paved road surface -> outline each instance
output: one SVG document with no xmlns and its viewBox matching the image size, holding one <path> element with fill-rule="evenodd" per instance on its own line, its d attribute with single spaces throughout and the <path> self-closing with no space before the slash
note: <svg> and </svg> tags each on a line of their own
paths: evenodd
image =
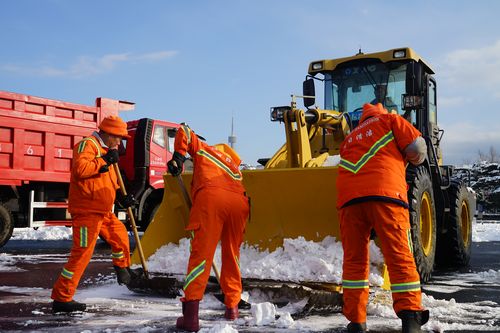
<svg viewBox="0 0 500 333">
<path fill-rule="evenodd" d="M 100 326 L 99 321 L 103 312 L 108 311 L 98 305 L 90 308 L 87 314 L 52 316 L 50 300 L 37 294 L 33 288 L 43 288 L 50 289 L 58 275 L 71 245 L 71 241 L 34 241 L 12 240 L 0 250 L 0 253 L 7 253 L 11 256 L 22 258 L 16 265 L 21 271 L 4 272 L 0 273 L 0 331 L 23 331 L 78 332 L 82 330 L 78 326 L 81 321 L 88 320 L 88 316 L 93 316 L 96 323 L 95 330 L 100 332 L 100 327 L 106 327 L 106 323 Z M 457 302 L 464 303 L 483 301 L 491 306 L 491 301 L 500 305 L 500 286 L 467 280 L 467 272 L 482 272 L 491 269 L 496 271 L 500 269 L 500 242 L 482 242 L 473 244 L 473 255 L 470 266 L 460 274 L 453 272 L 437 272 L 431 285 L 423 287 L 425 293 L 437 299 L 449 299 L 454 298 Z M 80 289 L 113 278 L 108 246 L 99 241 L 93 258 L 82 279 Z M 159 319 L 148 323 L 147 327 L 155 327 L 146 332 L 174 332 L 173 325 L 175 317 Z M 123 314 L 114 310 L 113 314 L 107 313 L 108 318 L 114 316 L 118 319 Z M 496 318 L 495 327 L 499 328 L 489 332 L 500 332 L 500 318 Z M 132 332 L 137 330 L 124 328 L 126 329 L 112 332 Z M 26 297 L 31 298 L 32 302 L 26 302 Z M 128 309 L 124 309 L 123 315 L 126 315 Z M 247 332 L 257 332 L 250 328 Z M 339 332 L 338 328 L 329 332 Z M 215 314 L 213 320 L 218 320 Z M 460 332 L 473 332 L 471 331 L 456 331 Z M 111 332 L 105 329 L 101 331 Z"/>
</svg>

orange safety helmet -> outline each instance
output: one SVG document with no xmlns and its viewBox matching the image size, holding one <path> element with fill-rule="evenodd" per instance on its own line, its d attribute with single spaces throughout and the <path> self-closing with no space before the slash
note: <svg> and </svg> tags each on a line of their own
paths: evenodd
<svg viewBox="0 0 500 333">
<path fill-rule="evenodd" d="M 127 125 L 120 117 L 116 116 L 109 116 L 105 118 L 104 118 L 100 124 L 99 129 L 109 134 L 120 137 L 125 138 L 131 138 L 128 134 L 127 127 Z"/>
</svg>

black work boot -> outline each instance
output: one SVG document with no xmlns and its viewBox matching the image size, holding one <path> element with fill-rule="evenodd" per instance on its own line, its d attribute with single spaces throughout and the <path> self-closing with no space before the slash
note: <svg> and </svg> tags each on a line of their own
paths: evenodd
<svg viewBox="0 0 500 333">
<path fill-rule="evenodd" d="M 130 284 L 131 278 L 128 268 L 124 268 L 116 266 L 113 266 L 115 270 L 117 277 L 118 284 L 122 285 L 123 284 L 127 285 Z"/>
<path fill-rule="evenodd" d="M 54 300 L 52 305 L 52 309 L 54 313 L 63 312 L 67 312 L 67 313 L 71 312 L 80 311 L 85 311 L 86 309 L 86 304 L 77 302 L 73 300 L 68 302 L 62 302 Z"/>
<path fill-rule="evenodd" d="M 367 332 L 366 325 L 366 323 L 360 323 L 350 322 L 347 326 L 347 332 L 350 333 L 363 333 Z"/>
<path fill-rule="evenodd" d="M 402 333 L 421 333 L 422 331 L 420 327 L 429 321 L 429 310 L 418 311 L 404 310 L 397 313 L 397 315 L 402 321 Z"/>
</svg>

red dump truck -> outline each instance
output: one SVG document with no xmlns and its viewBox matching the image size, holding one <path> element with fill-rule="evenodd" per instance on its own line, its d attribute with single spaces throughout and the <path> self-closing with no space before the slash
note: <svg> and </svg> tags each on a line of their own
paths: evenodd
<svg viewBox="0 0 500 333">
<path fill-rule="evenodd" d="M 79 140 L 95 131 L 101 120 L 108 115 L 117 115 L 121 111 L 134 110 L 134 103 L 97 97 L 95 106 L 90 106 L 42 98 L 15 93 L 0 91 L 0 248 L 8 241 L 15 227 L 71 226 L 71 218 L 67 211 L 67 202 L 72 154 L 72 148 Z M 166 170 L 166 162 L 170 159 L 173 149 L 173 138 L 178 124 L 165 121 L 144 118 L 127 122 L 128 131 L 131 138 L 123 141 L 120 147 L 120 165 L 128 193 L 134 194 L 139 203 L 135 208 L 138 227 L 145 229 L 162 200 L 163 192 L 163 174 Z M 125 220 L 127 216 L 122 212 L 118 212 L 119 218 Z"/>
</svg>

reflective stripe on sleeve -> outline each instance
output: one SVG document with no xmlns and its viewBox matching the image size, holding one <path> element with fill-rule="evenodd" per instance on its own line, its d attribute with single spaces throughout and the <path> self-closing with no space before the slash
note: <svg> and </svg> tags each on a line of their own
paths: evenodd
<svg viewBox="0 0 500 333">
<path fill-rule="evenodd" d="M 97 150 L 97 153 L 96 158 L 102 157 L 101 156 L 101 151 L 98 144 L 95 142 L 93 138 L 89 137 L 85 138 L 80 142 L 80 143 L 78 147 L 78 153 L 80 154 L 84 149 L 86 145 L 86 142 L 89 141 L 93 143 Z"/>
<path fill-rule="evenodd" d="M 181 125 L 182 128 L 186 135 L 187 139 L 187 144 L 189 145 L 191 142 L 191 131 L 189 127 L 185 125 Z"/>
</svg>

